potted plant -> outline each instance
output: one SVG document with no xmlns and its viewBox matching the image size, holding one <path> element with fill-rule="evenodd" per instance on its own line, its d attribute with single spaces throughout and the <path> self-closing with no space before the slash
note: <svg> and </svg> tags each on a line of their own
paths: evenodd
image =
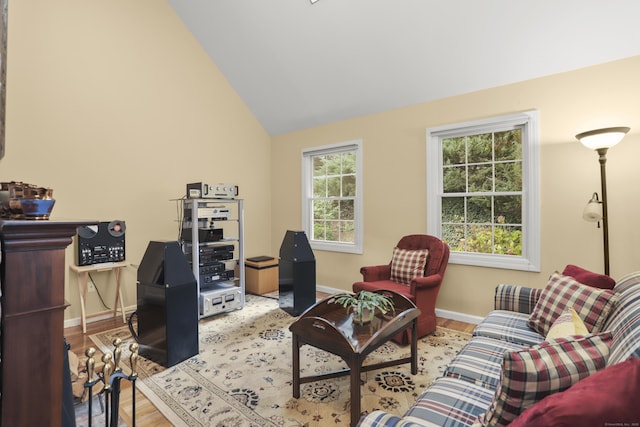
<svg viewBox="0 0 640 427">
<path fill-rule="evenodd" d="M 395 313 L 394 302 L 390 296 L 379 293 L 367 291 L 361 291 L 357 293 L 344 293 L 335 295 L 332 302 L 341 305 L 354 314 L 354 318 L 362 325 L 373 320 L 376 310 L 384 315 L 389 312 Z"/>
</svg>

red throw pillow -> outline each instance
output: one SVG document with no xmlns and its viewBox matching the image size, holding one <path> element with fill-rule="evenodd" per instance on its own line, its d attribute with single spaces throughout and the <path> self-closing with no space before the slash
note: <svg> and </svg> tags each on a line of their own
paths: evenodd
<svg viewBox="0 0 640 427">
<path fill-rule="evenodd" d="M 572 277 L 579 282 L 586 285 L 602 289 L 613 289 L 615 285 L 615 280 L 607 275 L 595 273 L 587 270 L 575 265 L 567 265 L 562 273 L 563 275 Z"/>
<path fill-rule="evenodd" d="M 539 426 L 570 427 L 574 426 L 589 427 L 636 425 L 640 419 L 640 407 L 638 399 L 640 395 L 640 358 L 632 357 L 627 360 L 592 374 L 586 378 L 581 380 L 565 391 L 553 394 L 544 398 L 526 410 L 508 426 L 512 427 Z"/>
</svg>

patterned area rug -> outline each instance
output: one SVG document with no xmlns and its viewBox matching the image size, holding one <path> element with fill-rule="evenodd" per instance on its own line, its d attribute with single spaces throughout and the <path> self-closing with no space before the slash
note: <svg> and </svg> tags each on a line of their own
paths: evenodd
<svg viewBox="0 0 640 427">
<path fill-rule="evenodd" d="M 301 385 L 301 398 L 292 398 L 292 351 L 291 334 L 288 328 L 295 318 L 279 308 L 277 300 L 253 295 L 247 295 L 245 307 L 240 310 L 201 320 L 199 324 L 200 354 L 168 369 L 140 358 L 138 387 L 175 426 L 226 426 L 243 427 L 272 426 L 285 427 L 302 426 L 349 425 L 350 415 L 349 376 Z M 418 375 L 411 375 L 409 364 L 362 373 L 362 409 L 365 413 L 380 408 L 400 416 L 434 379 L 441 375 L 445 367 L 470 338 L 469 334 L 439 328 L 436 333 L 419 340 Z M 346 364 L 338 357 L 305 344 L 301 349 L 301 375 L 305 376 L 345 368 Z M 116 336 L 125 341 L 122 360 L 128 363 L 128 344 L 133 341 L 127 326 L 90 337 L 102 351 L 111 350 L 111 343 Z M 410 348 L 389 342 L 370 354 L 365 364 L 409 356 Z"/>
</svg>

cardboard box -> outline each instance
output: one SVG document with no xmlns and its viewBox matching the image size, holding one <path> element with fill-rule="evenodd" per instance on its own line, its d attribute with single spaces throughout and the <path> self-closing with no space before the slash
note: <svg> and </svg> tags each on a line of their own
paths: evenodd
<svg viewBox="0 0 640 427">
<path fill-rule="evenodd" d="M 271 292 L 277 291 L 279 286 L 278 275 L 278 260 L 272 257 L 264 256 L 248 258 L 245 261 L 245 287 L 247 292 L 258 294 L 265 294 Z"/>
</svg>

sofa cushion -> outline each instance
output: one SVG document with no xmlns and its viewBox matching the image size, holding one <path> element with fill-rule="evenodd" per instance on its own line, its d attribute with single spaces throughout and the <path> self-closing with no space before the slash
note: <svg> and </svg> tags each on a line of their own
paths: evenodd
<svg viewBox="0 0 640 427">
<path fill-rule="evenodd" d="M 554 338 L 565 337 L 573 335 L 585 335 L 589 332 L 581 319 L 573 308 L 574 307 L 569 307 L 558 317 L 551 327 L 545 338 L 547 340 Z"/>
<path fill-rule="evenodd" d="M 526 350 L 505 352 L 502 369 L 502 379 L 489 410 L 477 419 L 482 426 L 506 426 L 528 408 L 548 395 L 565 390 L 580 380 L 605 367 L 608 356 L 611 339 L 611 333 L 553 339 Z"/>
<path fill-rule="evenodd" d="M 536 345 L 543 341 L 544 337 L 527 326 L 529 314 L 518 313 L 502 310 L 493 310 L 477 325 L 473 332 L 473 336 L 482 336 L 528 346 Z"/>
<path fill-rule="evenodd" d="M 430 426 L 455 427 L 471 425 L 480 414 L 486 411 L 492 400 L 494 392 L 484 387 L 465 381 L 453 378 L 442 377 L 435 380 L 429 387 L 418 399 L 412 408 L 406 412 L 405 418 L 422 420 L 423 424 Z"/>
<path fill-rule="evenodd" d="M 603 289 L 612 289 L 615 285 L 615 280 L 607 275 L 592 272 L 581 267 L 569 264 L 564 268 L 562 275 L 574 277 L 580 283 L 590 286 Z"/>
<path fill-rule="evenodd" d="M 640 418 L 640 409 L 638 405 L 638 396 L 640 396 L 640 359 L 632 357 L 625 361 L 609 367 L 591 375 L 575 384 L 566 390 L 546 397 L 525 411 L 511 423 L 509 427 L 542 426 L 566 427 L 581 426 L 628 426 L 637 425 Z"/>
<path fill-rule="evenodd" d="M 610 365 L 622 362 L 631 356 L 640 357 L 640 272 L 636 272 L 628 275 L 618 281 L 614 290 L 618 296 L 618 300 L 605 325 L 605 330 L 613 332 L 613 339 L 611 347 L 611 352 L 608 364 Z"/>
<path fill-rule="evenodd" d="M 502 367 L 503 355 L 505 351 L 515 351 L 525 349 L 524 345 L 512 343 L 506 341 L 480 336 L 475 336 L 470 340 L 449 364 L 446 368 L 443 376 L 462 379 L 489 388 L 494 392 L 500 382 L 500 376 Z"/>
<path fill-rule="evenodd" d="M 426 263 L 429 252 L 428 249 L 424 249 L 408 250 L 395 247 L 393 253 L 391 264 L 391 281 L 409 285 L 414 277 L 423 277 Z"/>
<path fill-rule="evenodd" d="M 617 300 L 616 294 L 611 290 L 595 288 L 581 284 L 571 277 L 558 274 L 554 272 L 551 276 L 538 301 L 529 319 L 527 325 L 542 335 L 546 335 L 554 322 L 567 307 L 573 307 L 584 322 L 588 330 L 593 333 L 600 332 L 613 306 Z"/>
</svg>

